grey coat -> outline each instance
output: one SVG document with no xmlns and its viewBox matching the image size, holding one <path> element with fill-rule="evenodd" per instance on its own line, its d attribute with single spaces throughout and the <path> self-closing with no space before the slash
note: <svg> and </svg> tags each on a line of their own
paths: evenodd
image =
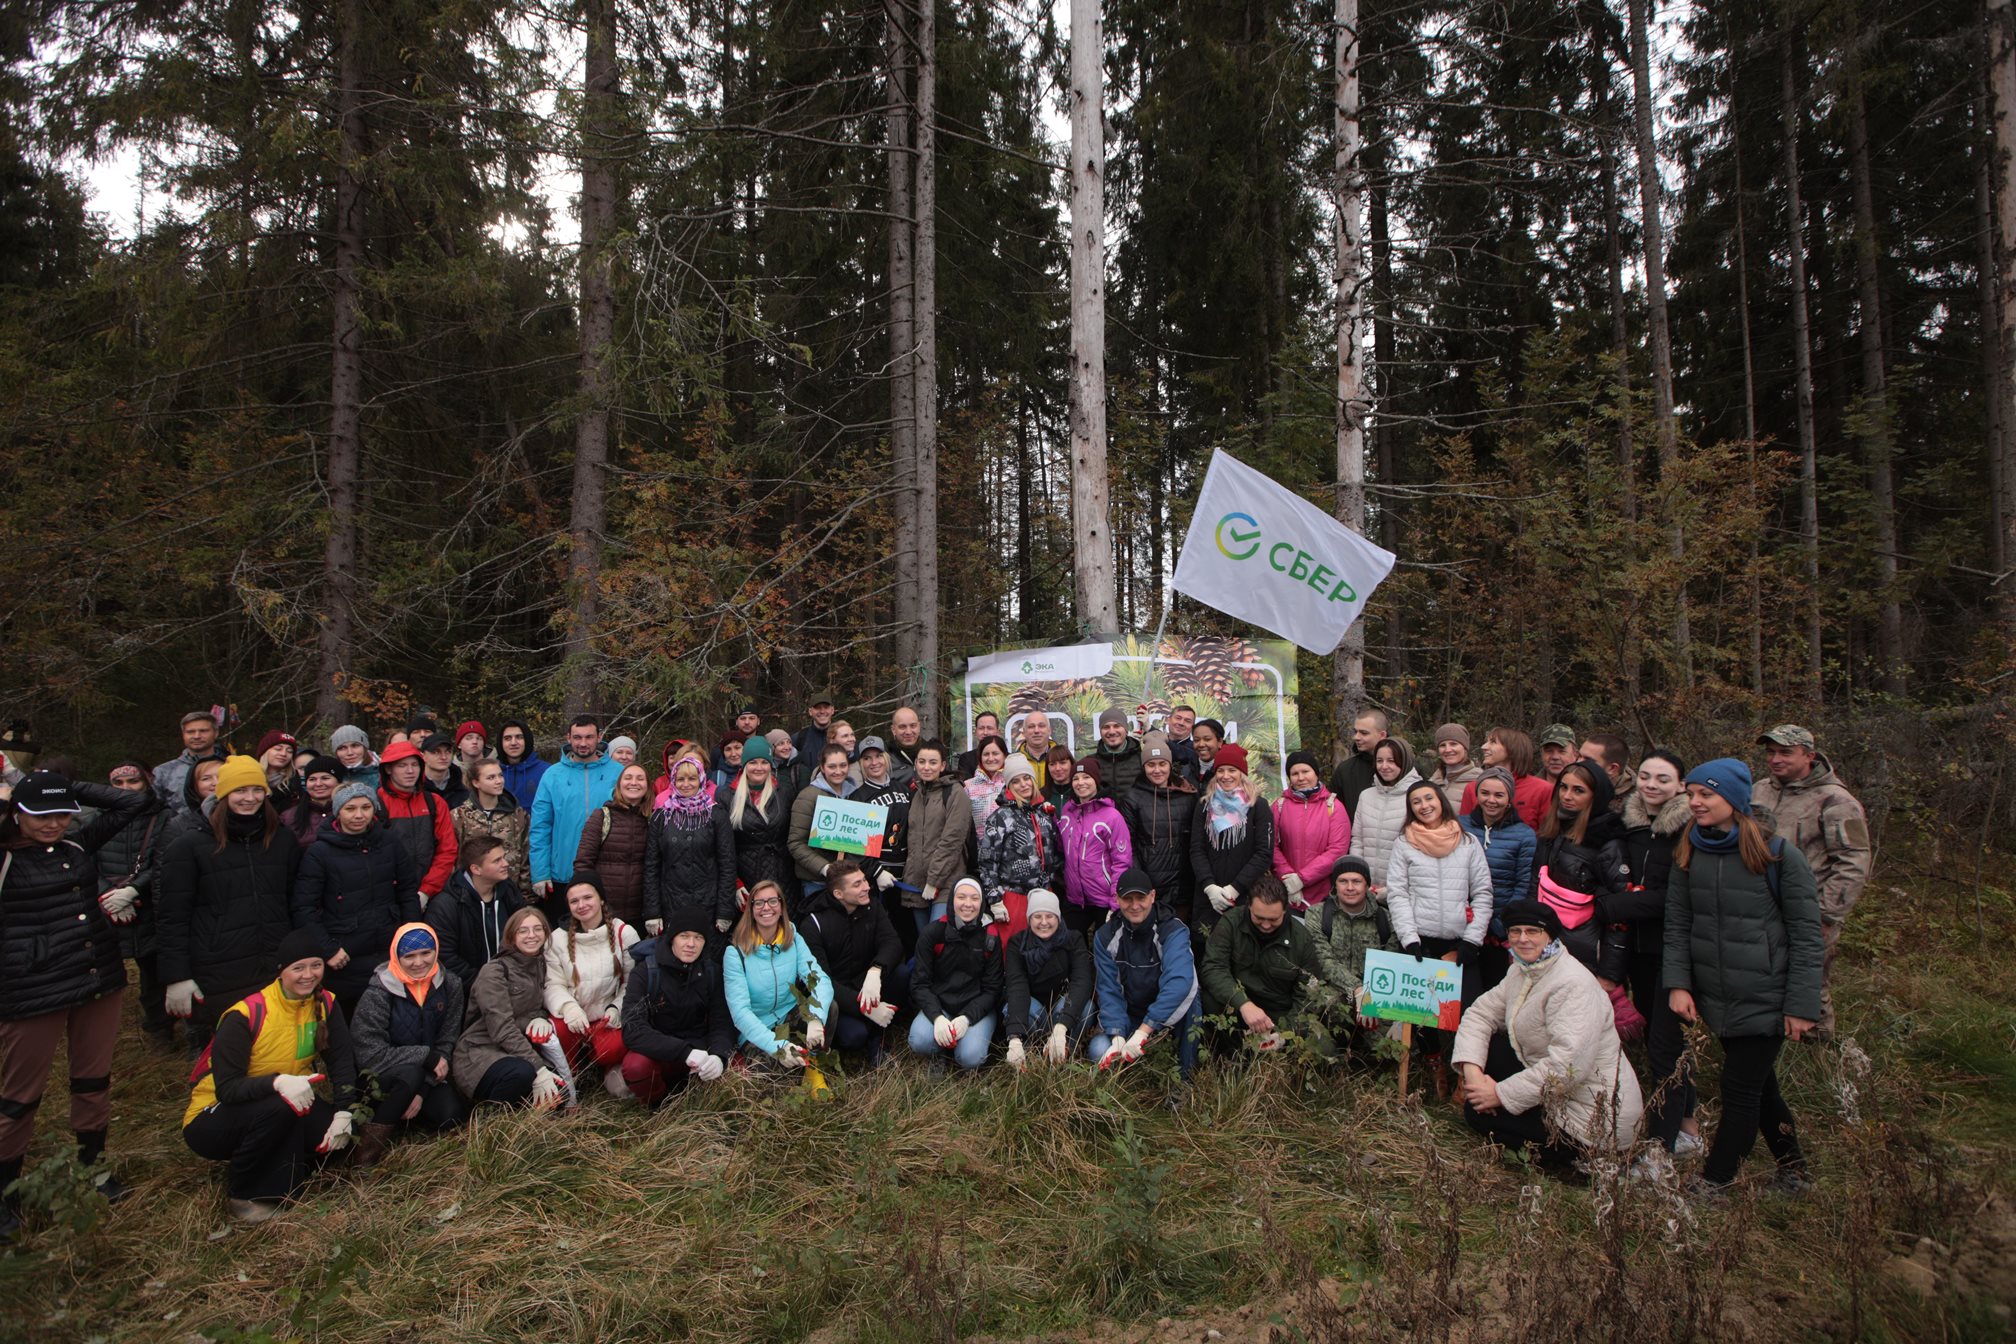
<svg viewBox="0 0 2016 1344">
<path fill-rule="evenodd" d="M 1779 1036 L 1785 1016 L 1820 1019 L 1823 948 L 1817 888 L 1810 868 L 1797 846 L 1783 843 L 1779 859 L 1779 891 L 1775 896 L 1766 875 L 1751 873 L 1737 852 L 1718 854 L 1694 848 L 1688 869 L 1674 867 L 1667 886 L 1663 986 L 1691 991 L 1704 1023 L 1719 1037 Z"/>
</svg>

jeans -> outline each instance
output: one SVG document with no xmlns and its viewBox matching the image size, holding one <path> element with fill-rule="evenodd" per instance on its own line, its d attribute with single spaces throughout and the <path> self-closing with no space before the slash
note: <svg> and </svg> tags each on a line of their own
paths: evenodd
<svg viewBox="0 0 2016 1344">
<path fill-rule="evenodd" d="M 852 1053 L 871 1052 L 880 1046 L 884 1031 L 865 1018 L 845 1011 L 836 1000 L 827 1022 L 829 1042 L 834 1049 Z M 913 965 L 907 962 L 885 973 L 882 988 L 882 1000 L 900 1009 L 910 1005 L 910 989 Z"/>
<path fill-rule="evenodd" d="M 1187 1080 L 1194 1072 L 1198 1054 L 1197 1026 L 1198 1008 L 1194 1003 L 1192 1009 L 1172 1028 L 1177 1044 L 1179 1068 L 1182 1077 Z M 1114 1037 L 1106 1032 L 1102 1025 L 1093 1029 L 1087 1055 L 1095 1064 L 1103 1058 L 1113 1042 Z M 1126 1028 L 1128 1035 L 1139 1026 L 1138 1022 Z"/>
<path fill-rule="evenodd" d="M 996 1015 L 990 1014 L 971 1024 L 949 1053 L 960 1069 L 977 1070 L 986 1063 L 998 1020 Z M 912 1052 L 925 1057 L 939 1057 L 948 1053 L 936 1043 L 933 1020 L 919 1012 L 912 1022 L 908 1043 Z"/>
<path fill-rule="evenodd" d="M 621 1073 L 632 1094 L 647 1107 L 654 1107 L 669 1095 L 682 1092 L 694 1077 L 684 1061 L 663 1062 L 630 1050 L 621 1061 Z"/>
<path fill-rule="evenodd" d="M 1722 1115 L 1703 1169 L 1704 1180 L 1721 1185 L 1732 1181 L 1761 1133 L 1780 1168 L 1803 1168 L 1804 1158 L 1795 1133 L 1795 1119 L 1783 1099 L 1775 1073 L 1775 1062 L 1784 1041 L 1783 1036 L 1722 1037 L 1725 1056 L 1722 1078 Z"/>
</svg>

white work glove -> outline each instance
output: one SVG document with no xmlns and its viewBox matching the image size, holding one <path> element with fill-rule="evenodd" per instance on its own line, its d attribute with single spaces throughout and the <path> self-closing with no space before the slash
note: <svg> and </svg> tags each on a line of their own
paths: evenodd
<svg viewBox="0 0 2016 1344">
<path fill-rule="evenodd" d="M 136 888 L 129 885 L 116 888 L 102 894 L 99 898 L 101 909 L 112 922 L 119 924 L 131 923 L 138 917 L 135 908 L 139 893 Z"/>
<path fill-rule="evenodd" d="M 534 1108 L 542 1110 L 550 1109 L 557 1105 L 562 1094 L 562 1085 L 559 1076 L 550 1069 L 542 1068 L 536 1073 L 530 1099 Z"/>
<path fill-rule="evenodd" d="M 525 1033 L 528 1039 L 535 1044 L 543 1044 L 553 1038 L 553 1025 L 548 1018 L 539 1017 L 531 1020 L 526 1024 Z"/>
<path fill-rule="evenodd" d="M 897 884 L 897 879 L 889 870 L 883 869 L 878 872 L 876 879 L 876 886 L 882 891 L 886 892 L 894 888 Z"/>
<path fill-rule="evenodd" d="M 708 1056 L 707 1052 L 698 1048 L 691 1050 L 685 1060 L 686 1065 L 690 1072 L 698 1073 Z"/>
<path fill-rule="evenodd" d="M 1067 1029 L 1066 1024 L 1060 1022 L 1051 1027 L 1044 1049 L 1045 1058 L 1051 1065 L 1058 1065 L 1066 1062 L 1068 1056 Z"/>
<path fill-rule="evenodd" d="M 724 934 L 728 933 L 733 928 L 733 921 L 726 919 L 716 919 L 715 926 L 718 932 Z"/>
<path fill-rule="evenodd" d="M 1214 909 L 1221 915 L 1230 911 L 1236 902 L 1235 890 L 1227 885 L 1206 885 L 1205 891 Z"/>
<path fill-rule="evenodd" d="M 882 972 L 880 966 L 871 966 L 863 978 L 862 988 L 857 998 L 857 1004 L 861 1012 L 865 1015 L 872 1012 L 879 1004 L 881 1000 Z"/>
<path fill-rule="evenodd" d="M 165 992 L 165 1008 L 170 1016 L 184 1019 L 192 1017 L 194 1003 L 204 1002 L 204 996 L 194 979 L 185 979 L 167 986 Z"/>
<path fill-rule="evenodd" d="M 1010 914 L 1008 908 L 1003 901 L 997 899 L 984 910 L 984 923 L 1007 923 L 1010 919 Z"/>
<path fill-rule="evenodd" d="M 971 1025 L 969 1018 L 964 1015 L 952 1019 L 950 1025 L 951 1029 L 952 1041 L 955 1044 L 967 1034 Z"/>
<path fill-rule="evenodd" d="M 827 876 L 831 867 L 831 862 L 821 865 L 820 874 L 822 878 Z"/>
<path fill-rule="evenodd" d="M 1124 1043 L 1123 1054 L 1128 1061 L 1138 1060 L 1144 1054 L 1150 1034 L 1149 1026 L 1144 1022 Z"/>
<path fill-rule="evenodd" d="M 602 1023 L 607 1029 L 618 1030 L 621 1026 L 621 1018 L 622 1010 L 620 1004 L 614 1004 L 608 1008 L 603 1016 Z"/>
<path fill-rule="evenodd" d="M 586 1036 L 590 1029 L 590 1024 L 584 1010 L 576 1003 L 569 1002 L 561 1010 L 562 1019 L 570 1032 L 577 1036 Z"/>
<path fill-rule="evenodd" d="M 1255 1044 L 1257 1049 L 1261 1051 L 1270 1051 L 1278 1049 L 1285 1043 L 1282 1034 L 1277 1030 L 1262 1036 Z"/>
<path fill-rule="evenodd" d="M 436 894 L 427 892 L 423 890 L 418 893 L 418 903 L 423 914 L 431 901 Z"/>
<path fill-rule="evenodd" d="M 1305 886 L 1300 874 L 1291 872 L 1281 880 L 1288 894 L 1292 897 L 1299 896 Z"/>
<path fill-rule="evenodd" d="M 645 922 L 647 936 L 654 937 L 658 936 L 662 933 L 665 921 L 661 919 L 650 919 Z"/>
<path fill-rule="evenodd" d="M 711 1082 L 717 1080 L 722 1076 L 725 1066 L 721 1058 L 710 1053 L 702 1055 L 701 1061 L 693 1070 L 696 1076 L 703 1082 Z"/>
<path fill-rule="evenodd" d="M 936 902 L 938 889 L 935 885 L 927 883 L 923 888 L 922 895 L 927 908 Z"/>
<path fill-rule="evenodd" d="M 1124 1038 L 1112 1038 L 1108 1048 L 1101 1058 L 1098 1065 L 1099 1069 L 1104 1070 L 1119 1063 L 1124 1063 L 1126 1059 L 1125 1049 L 1127 1043 Z"/>
<path fill-rule="evenodd" d="M 533 882 L 533 890 L 535 895 L 543 898 L 549 895 L 553 888 L 554 884 L 550 879 Z"/>
<path fill-rule="evenodd" d="M 806 1046 L 809 1051 L 817 1051 L 824 1048 L 825 1041 L 825 1030 L 822 1022 L 815 1021 L 808 1024 L 806 1031 Z"/>
<path fill-rule="evenodd" d="M 315 1099 L 314 1084 L 324 1078 L 321 1073 L 311 1075 L 281 1074 L 274 1075 L 272 1088 L 298 1116 L 306 1114 L 312 1109 Z"/>
<path fill-rule="evenodd" d="M 1005 1054 L 1006 1062 L 1010 1067 L 1020 1070 L 1025 1066 L 1025 1048 L 1023 1042 L 1020 1038 L 1011 1038 L 1007 1045 Z"/>
<path fill-rule="evenodd" d="M 894 1004 L 884 1001 L 865 1013 L 866 1017 L 878 1027 L 886 1027 L 892 1021 L 897 1009 Z"/>
<path fill-rule="evenodd" d="M 802 1068 L 809 1067 L 811 1060 L 805 1048 L 793 1042 L 782 1042 L 774 1056 L 782 1064 Z"/>
<path fill-rule="evenodd" d="M 317 1150 L 322 1153 L 330 1153 L 339 1151 L 351 1142 L 354 1120 L 352 1113 L 347 1108 L 336 1112 Z"/>
<path fill-rule="evenodd" d="M 951 1049 L 955 1041 L 952 1031 L 952 1023 L 950 1019 L 941 1014 L 933 1022 L 933 1039 L 941 1049 Z"/>
</svg>

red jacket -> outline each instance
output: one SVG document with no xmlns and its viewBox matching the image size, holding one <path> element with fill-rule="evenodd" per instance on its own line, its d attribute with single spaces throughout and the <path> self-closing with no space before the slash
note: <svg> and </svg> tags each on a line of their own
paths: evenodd
<svg viewBox="0 0 2016 1344">
<path fill-rule="evenodd" d="M 407 793 L 383 782 L 378 791 L 380 802 L 393 832 L 404 842 L 422 818 L 431 817 L 433 851 L 420 875 L 419 891 L 430 899 L 442 891 L 454 873 L 458 849 L 458 842 L 451 809 L 443 798 L 423 784 L 418 793 Z M 419 860 L 428 857 L 423 853 L 411 853 L 416 868 L 420 868 Z"/>
<path fill-rule="evenodd" d="M 1544 776 L 1527 775 L 1516 778 L 1513 806 L 1518 816 L 1537 832 L 1551 807 L 1554 787 Z M 1476 782 L 1466 784 L 1462 799 L 1461 814 L 1468 817 L 1476 809 Z"/>
</svg>

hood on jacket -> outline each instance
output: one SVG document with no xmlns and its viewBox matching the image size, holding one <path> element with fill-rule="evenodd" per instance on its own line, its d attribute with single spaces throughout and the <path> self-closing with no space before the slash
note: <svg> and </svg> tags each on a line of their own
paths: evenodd
<svg viewBox="0 0 2016 1344">
<path fill-rule="evenodd" d="M 1647 827 L 1657 836 L 1675 836 L 1691 823 L 1691 813 L 1684 794 L 1677 794 L 1661 807 L 1656 817 L 1648 817 L 1642 796 L 1634 789 L 1626 798 L 1622 817 L 1623 823 L 1628 830 Z"/>
<path fill-rule="evenodd" d="M 1593 829 L 1596 816 L 1607 812 L 1615 795 L 1615 788 L 1607 773 L 1602 767 L 1585 762 L 1573 762 L 1566 769 L 1574 769 L 1578 765 L 1588 766 L 1577 773 L 1590 782 L 1592 791 L 1591 812 L 1591 829 Z M 1559 786 L 1557 778 L 1555 789 L 1558 796 Z"/>
<path fill-rule="evenodd" d="M 1388 736 L 1375 745 L 1373 758 L 1376 762 L 1377 746 L 1390 743 L 1396 748 L 1400 761 L 1402 778 L 1415 771 L 1415 753 L 1408 740 L 1395 736 Z M 1375 772 L 1375 783 L 1377 783 L 1377 777 Z"/>
<path fill-rule="evenodd" d="M 351 835 L 342 831 L 338 825 L 336 816 L 333 812 L 324 816 L 317 828 L 318 842 L 333 844 L 341 848 L 358 849 L 369 843 L 373 843 L 389 833 L 384 821 L 376 815 L 365 831 L 357 835 Z"/>
<path fill-rule="evenodd" d="M 520 719 L 506 719 L 499 727 L 495 750 L 496 758 L 508 767 L 521 764 L 534 758 L 537 753 L 536 744 L 529 724 Z M 506 757 L 501 744 L 504 730 L 517 727 L 523 735 L 525 744 L 524 754 L 514 760 Z"/>
</svg>

